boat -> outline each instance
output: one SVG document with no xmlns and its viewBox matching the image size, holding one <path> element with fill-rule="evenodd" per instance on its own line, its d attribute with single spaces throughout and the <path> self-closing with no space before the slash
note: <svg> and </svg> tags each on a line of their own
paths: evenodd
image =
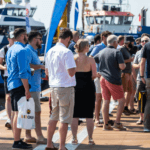
<svg viewBox="0 0 150 150">
<path fill-rule="evenodd" d="M 13 31 L 17 28 L 26 28 L 26 6 L 19 5 L 18 3 L 16 4 L 8 3 L 4 3 L 0 5 L 0 48 L 9 43 L 8 42 L 6 36 L 10 31 Z M 46 31 L 45 28 L 44 23 L 34 20 L 33 17 L 36 11 L 37 7 L 31 7 L 29 15 L 29 23 L 30 21 L 31 30 L 36 30 L 42 33 L 43 35 Z"/>
<path fill-rule="evenodd" d="M 106 0 L 102 0 L 101 4 L 99 6 L 98 0 L 94 0 L 96 1 L 93 1 L 94 11 L 92 11 L 87 8 L 86 8 L 84 16 L 84 20 L 85 28 L 84 30 L 87 35 L 93 35 L 101 33 L 107 30 L 117 35 L 132 35 L 136 38 L 140 37 L 142 33 L 144 33 L 147 28 L 146 23 L 146 16 L 146 12 L 147 10 L 143 8 L 141 11 L 142 15 L 141 18 L 141 26 L 133 26 L 132 23 L 134 16 L 135 15 L 130 12 L 130 6 L 128 2 L 124 3 L 120 0 L 119 1 L 118 3 L 106 3 Z M 146 31 L 146 33 L 148 32 L 150 31 Z"/>
</svg>

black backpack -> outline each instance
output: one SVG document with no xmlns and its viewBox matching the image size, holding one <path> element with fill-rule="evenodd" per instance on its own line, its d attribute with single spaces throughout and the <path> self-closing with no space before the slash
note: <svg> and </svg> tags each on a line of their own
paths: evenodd
<svg viewBox="0 0 150 150">
<path fill-rule="evenodd" d="M 8 47 L 6 46 L 4 46 L 4 60 L 2 65 L 4 66 L 6 63 L 6 61 L 5 56 L 8 50 Z M 1 70 L 1 76 L 4 81 L 4 75 L 3 77 L 4 73 L 5 70 Z"/>
</svg>

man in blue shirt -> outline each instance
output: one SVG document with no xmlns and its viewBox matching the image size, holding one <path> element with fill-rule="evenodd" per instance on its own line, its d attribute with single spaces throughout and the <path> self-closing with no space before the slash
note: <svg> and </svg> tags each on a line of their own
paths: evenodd
<svg viewBox="0 0 150 150">
<path fill-rule="evenodd" d="M 99 114 L 101 106 L 102 97 L 100 83 L 100 78 L 98 77 L 95 79 L 94 79 L 96 90 L 96 95 L 95 110 L 95 122 L 97 127 L 102 127 L 102 124 L 99 120 Z M 106 48 L 107 44 L 107 38 L 110 34 L 111 36 L 111 32 L 107 31 L 103 31 L 105 32 L 102 32 L 101 37 L 102 41 L 101 43 L 96 45 L 90 55 L 90 57 L 94 57 L 96 55 L 102 50 L 105 48 Z M 98 73 L 99 71 L 99 64 L 96 63 L 97 71 Z"/>
<path fill-rule="evenodd" d="M 101 38 L 100 34 L 98 34 L 94 36 L 94 45 L 91 45 L 91 46 L 88 53 L 87 52 L 87 56 L 89 56 L 93 50 L 95 46 L 101 43 Z"/>
<path fill-rule="evenodd" d="M 74 31 L 72 32 L 73 36 L 73 39 L 70 44 L 68 48 L 74 53 L 75 53 L 75 49 L 74 46 L 79 39 L 79 32 L 78 31 Z"/>
<path fill-rule="evenodd" d="M 29 52 L 28 51 L 24 49 L 25 45 L 26 44 L 28 39 L 27 34 L 25 29 L 17 28 L 14 32 L 14 36 L 17 42 L 15 42 L 13 46 L 10 47 L 6 55 L 6 61 L 8 73 L 8 78 L 7 82 L 9 92 L 10 90 L 11 98 L 11 102 L 13 114 L 12 125 L 14 136 L 14 142 L 12 148 L 15 149 L 31 149 L 32 147 L 33 146 L 24 142 L 20 139 L 21 131 L 22 130 L 17 128 L 18 108 L 17 103 L 20 99 L 21 97 L 26 96 L 26 97 L 28 100 L 31 96 L 31 94 L 29 90 L 29 85 L 28 80 L 31 76 L 30 65 L 28 61 Z"/>
<path fill-rule="evenodd" d="M 40 117 L 41 111 L 40 100 L 41 82 L 41 69 L 44 69 L 45 71 L 45 66 L 41 64 L 40 60 L 38 56 L 38 52 L 37 49 L 41 49 L 42 40 L 42 36 L 39 32 L 35 31 L 31 31 L 28 36 L 28 40 L 29 44 L 27 45 L 25 49 L 30 52 L 29 57 L 29 59 L 30 67 L 34 69 L 34 75 L 30 77 L 29 83 L 31 86 L 30 90 L 31 94 L 31 96 L 34 100 L 35 104 L 35 124 L 36 128 L 35 129 L 37 136 L 37 142 L 36 139 L 31 137 L 31 130 L 26 130 L 26 136 L 25 141 L 27 142 L 31 142 L 41 144 L 46 144 L 46 142 L 43 136 L 41 129 L 41 121 Z"/>
</svg>

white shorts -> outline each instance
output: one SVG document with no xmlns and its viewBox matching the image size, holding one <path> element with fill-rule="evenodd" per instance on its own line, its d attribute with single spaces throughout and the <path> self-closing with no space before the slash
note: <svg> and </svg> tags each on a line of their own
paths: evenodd
<svg viewBox="0 0 150 150">
<path fill-rule="evenodd" d="M 101 93 L 100 78 L 99 79 L 98 77 L 94 79 L 96 89 L 96 93 Z"/>
</svg>

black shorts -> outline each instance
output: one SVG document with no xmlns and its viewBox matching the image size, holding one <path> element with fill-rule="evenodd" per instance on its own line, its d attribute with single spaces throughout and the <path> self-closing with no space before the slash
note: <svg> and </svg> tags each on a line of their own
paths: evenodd
<svg viewBox="0 0 150 150">
<path fill-rule="evenodd" d="M 13 89 L 10 91 L 11 101 L 12 111 L 18 111 L 18 107 L 17 103 L 20 99 L 21 97 L 25 96 L 25 91 L 24 86 L 20 86 L 20 87 Z"/>
<path fill-rule="evenodd" d="M 4 90 L 5 94 L 9 94 L 11 92 L 8 91 L 7 82 L 7 78 L 9 77 L 4 77 Z"/>
</svg>

